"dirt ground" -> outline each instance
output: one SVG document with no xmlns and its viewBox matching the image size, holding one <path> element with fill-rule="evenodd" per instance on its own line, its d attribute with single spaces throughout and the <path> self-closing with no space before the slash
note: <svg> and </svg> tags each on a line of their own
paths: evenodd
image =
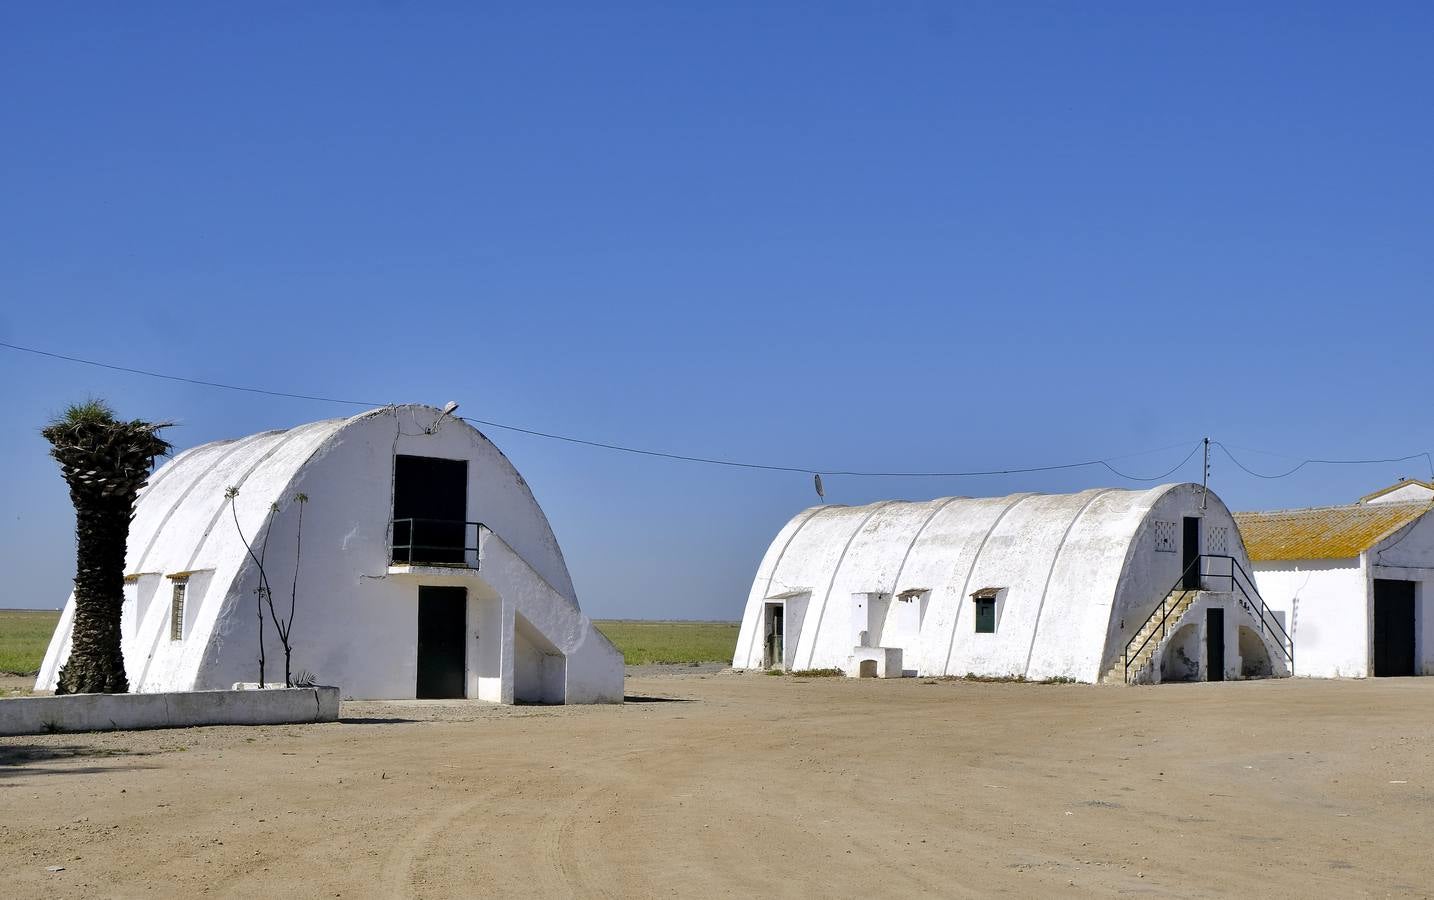
<svg viewBox="0 0 1434 900">
<path fill-rule="evenodd" d="M 1242 894 L 1341 896 L 1428 895 L 1434 885 L 1434 678 L 1357 681 L 1280 681 L 1145 687 L 817 679 L 644 669 L 628 677 L 629 702 L 620 707 L 503 707 L 445 702 L 345 703 L 340 724 L 0 738 L 0 893 L 8 898 L 53 897 L 898 896 L 1137 894 L 1190 897 Z"/>
</svg>

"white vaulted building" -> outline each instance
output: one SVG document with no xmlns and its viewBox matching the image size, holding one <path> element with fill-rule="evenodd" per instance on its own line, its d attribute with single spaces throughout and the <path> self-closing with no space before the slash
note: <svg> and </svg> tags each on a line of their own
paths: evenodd
<svg viewBox="0 0 1434 900">
<path fill-rule="evenodd" d="M 124 659 L 132 692 L 226 688 L 257 679 L 260 570 L 240 533 L 262 557 L 275 605 L 286 616 L 297 565 L 298 583 L 292 638 L 293 668 L 354 698 L 468 698 L 499 702 L 621 702 L 623 685 L 622 657 L 581 610 L 557 540 L 526 482 L 497 447 L 472 426 L 431 406 L 403 405 L 195 447 L 180 453 L 154 473 L 138 500 L 128 542 L 122 632 Z M 51 690 L 69 653 L 74 597 L 66 605 L 36 683 Z M 283 652 L 272 625 L 266 625 L 267 681 L 283 680 Z"/>
<path fill-rule="evenodd" d="M 1023 494 L 985 498 L 946 498 L 923 502 L 886 501 L 857 507 L 823 505 L 799 513 L 777 534 L 758 569 L 750 592 L 733 661 L 736 668 L 839 669 L 852 676 L 943 675 L 1132 682 L 1237 678 L 1289 674 L 1291 644 L 1255 590 L 1235 520 L 1217 496 L 1194 484 L 1169 484 L 1147 490 L 1094 489 L 1072 494 Z"/>
</svg>

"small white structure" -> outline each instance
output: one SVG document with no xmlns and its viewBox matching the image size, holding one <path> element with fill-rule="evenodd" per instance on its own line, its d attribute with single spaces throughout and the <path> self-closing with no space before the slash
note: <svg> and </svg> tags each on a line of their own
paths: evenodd
<svg viewBox="0 0 1434 900">
<path fill-rule="evenodd" d="M 1404 481 L 1348 505 L 1237 514 L 1261 594 L 1287 625 L 1298 647 L 1295 675 L 1317 677 L 1356 677 L 1434 673 L 1434 618 L 1425 614 L 1434 586 L 1434 486 L 1419 481 Z"/>
<path fill-rule="evenodd" d="M 748 600 L 733 662 L 734 668 L 841 669 L 851 676 L 939 675 L 1076 679 L 1084 682 L 1218 679 L 1287 674 L 1290 647 L 1247 576 L 1249 566 L 1234 520 L 1219 498 L 1194 484 L 1170 484 L 1143 491 L 1099 489 L 1066 495 L 1021 494 L 990 498 L 946 498 L 925 502 L 888 501 L 859 507 L 823 505 L 799 513 L 778 533 L 758 568 Z"/>
<path fill-rule="evenodd" d="M 622 656 L 581 611 L 561 551 L 530 489 L 504 455 L 478 430 L 434 407 L 407 404 L 201 446 L 182 452 L 155 472 L 139 498 L 129 537 L 122 634 L 127 675 L 135 693 L 216 689 L 257 679 L 259 571 L 234 522 L 262 556 L 276 607 L 285 615 L 299 558 L 293 672 L 308 672 L 352 698 L 469 698 L 499 702 L 587 703 L 623 700 Z M 37 680 L 37 689 L 52 689 L 69 649 L 75 600 L 67 602 Z M 283 651 L 271 624 L 266 626 L 267 681 L 283 680 Z M 296 543 L 302 508 L 302 556 Z"/>
</svg>

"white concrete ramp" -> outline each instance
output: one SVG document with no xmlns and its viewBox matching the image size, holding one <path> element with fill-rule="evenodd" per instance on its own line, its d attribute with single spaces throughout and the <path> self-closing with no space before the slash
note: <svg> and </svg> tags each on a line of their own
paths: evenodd
<svg viewBox="0 0 1434 900">
<path fill-rule="evenodd" d="M 594 625 L 589 617 L 560 594 L 500 537 L 485 529 L 479 540 L 481 578 L 501 597 L 502 660 L 499 696 L 479 696 L 483 699 L 509 703 L 519 700 L 565 703 L 618 703 L 623 701 L 624 668 L 622 654 Z M 561 695 L 555 688 L 561 683 Z M 561 662 L 552 659 L 560 654 Z"/>
</svg>

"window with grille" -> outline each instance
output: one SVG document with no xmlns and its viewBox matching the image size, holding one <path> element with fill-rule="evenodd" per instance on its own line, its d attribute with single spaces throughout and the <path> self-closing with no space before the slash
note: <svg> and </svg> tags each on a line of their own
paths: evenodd
<svg viewBox="0 0 1434 900">
<path fill-rule="evenodd" d="M 1176 523 L 1172 522 L 1154 521 L 1154 533 L 1155 551 L 1160 552 L 1169 552 L 1173 553 L 1177 551 L 1176 530 Z"/>
<path fill-rule="evenodd" d="M 1228 555 L 1228 529 L 1224 527 L 1214 527 L 1209 529 L 1207 533 L 1208 553 L 1214 555 Z"/>
<path fill-rule="evenodd" d="M 173 584 L 171 618 L 170 639 L 175 642 L 183 639 L 184 610 L 187 588 L 187 584 L 181 580 Z"/>
</svg>

